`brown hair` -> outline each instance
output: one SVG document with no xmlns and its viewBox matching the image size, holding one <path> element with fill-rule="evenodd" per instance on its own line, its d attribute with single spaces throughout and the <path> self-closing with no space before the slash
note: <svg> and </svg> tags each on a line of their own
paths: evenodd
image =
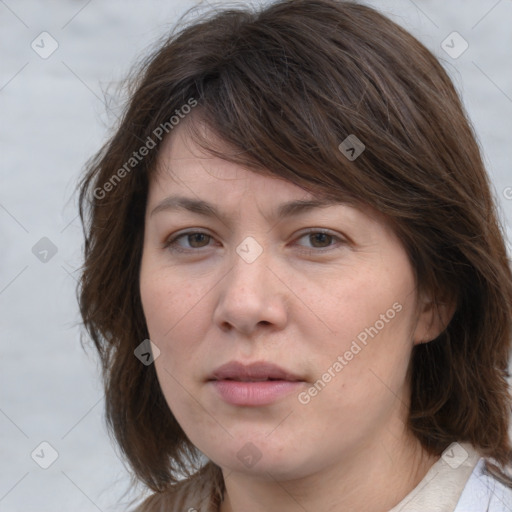
<svg viewBox="0 0 512 512">
<path fill-rule="evenodd" d="M 80 185 L 80 212 L 85 234 L 85 262 L 79 290 L 81 316 L 102 360 L 106 394 L 106 415 L 109 426 L 138 479 L 159 493 L 201 465 L 199 455 L 169 410 L 158 383 L 154 365 L 144 366 L 134 355 L 134 349 L 148 336 L 138 287 L 148 184 L 161 146 L 158 133 L 172 133 L 171 117 L 192 100 L 198 104 L 193 113 L 235 150 L 227 154 L 218 151 L 194 132 L 198 141 L 213 154 L 263 173 L 281 177 L 321 196 L 368 205 L 383 213 L 393 224 L 413 264 L 419 290 L 429 292 L 436 302 L 456 301 L 456 310 L 446 329 L 435 340 L 414 347 L 410 365 L 411 395 L 409 427 L 429 453 L 438 455 L 452 442 L 471 442 L 487 460 L 487 468 L 506 482 L 503 470 L 512 458 L 508 427 L 512 401 L 506 380 L 511 347 L 512 282 L 503 238 L 479 148 L 454 86 L 437 59 L 408 32 L 371 8 L 351 2 L 330 0 L 283 0 L 256 11 L 246 7 L 215 12 L 170 36 L 144 61 L 131 85 L 129 105 L 113 136 L 89 163 Z M 349 160 L 337 146 L 352 133 L 367 146 L 356 160 Z M 135 162 L 129 158 L 150 141 L 156 146 Z"/>
</svg>

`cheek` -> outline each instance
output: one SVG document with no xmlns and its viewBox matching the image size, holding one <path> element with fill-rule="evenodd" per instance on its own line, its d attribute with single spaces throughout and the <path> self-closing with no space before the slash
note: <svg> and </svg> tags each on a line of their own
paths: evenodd
<svg viewBox="0 0 512 512">
<path fill-rule="evenodd" d="M 142 268 L 140 279 L 140 288 L 142 305 L 148 329 L 153 341 L 166 344 L 168 339 L 173 337 L 174 333 L 180 330 L 184 324 L 196 321 L 201 310 L 201 299 L 204 298 L 205 292 L 201 287 L 195 287 L 189 282 L 180 278 L 175 271 L 171 272 L 165 269 L 159 269 L 152 271 L 148 268 Z"/>
<path fill-rule="evenodd" d="M 160 349 L 160 356 L 154 361 L 161 386 L 168 401 L 170 400 L 187 403 L 187 396 L 181 396 L 182 386 L 190 387 L 191 383 L 202 377 L 203 365 L 200 359 L 202 352 L 201 345 L 207 337 L 207 332 L 211 325 L 211 298 L 208 294 L 209 288 L 206 283 L 194 282 L 186 279 L 177 272 L 165 268 L 151 273 L 141 271 L 140 288 L 143 308 L 150 339 Z"/>
<path fill-rule="evenodd" d="M 160 350 L 160 354 L 154 363 L 160 385 L 168 405 L 181 425 L 184 419 L 188 421 L 204 421 L 204 412 L 190 396 L 187 390 L 191 388 L 190 381 L 197 367 L 195 357 L 203 326 L 200 321 L 205 318 L 205 301 L 201 299 L 200 290 L 194 293 L 192 288 L 175 276 L 165 275 L 165 270 L 150 272 L 143 267 L 140 278 L 140 289 L 143 308 L 150 339 Z"/>
<path fill-rule="evenodd" d="M 321 381 L 318 386 L 327 401 L 333 400 L 355 410 L 366 404 L 375 403 L 377 398 L 385 394 L 394 395 L 388 390 L 398 393 L 403 385 L 412 349 L 412 333 L 415 315 L 414 279 L 409 267 L 404 265 L 401 272 L 375 266 L 365 272 L 356 273 L 327 288 L 330 293 L 324 295 L 317 305 L 320 316 L 327 327 L 323 329 L 324 335 L 319 336 L 309 335 L 315 378 Z"/>
<path fill-rule="evenodd" d="M 145 277 L 143 273 L 141 276 L 140 289 L 143 310 L 150 337 L 159 347 L 164 337 L 166 331 L 172 327 L 173 323 L 173 316 L 176 305 L 173 300 L 172 295 L 168 293 L 165 283 L 160 279 Z"/>
<path fill-rule="evenodd" d="M 409 319 L 411 315 L 412 306 L 411 302 L 413 282 L 406 277 L 389 275 L 376 269 L 374 272 L 360 272 L 350 276 L 346 276 L 337 282 L 331 282 L 322 294 L 316 294 L 315 309 L 318 313 L 318 317 L 322 320 L 324 335 L 322 341 L 323 348 L 327 346 L 337 350 L 348 350 L 353 340 L 358 340 L 363 347 L 373 339 L 389 338 L 397 342 L 403 339 L 410 327 Z"/>
</svg>

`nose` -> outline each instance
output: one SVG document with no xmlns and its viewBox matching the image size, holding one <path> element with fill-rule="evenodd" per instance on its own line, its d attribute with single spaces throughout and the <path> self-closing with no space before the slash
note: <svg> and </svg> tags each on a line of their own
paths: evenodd
<svg viewBox="0 0 512 512">
<path fill-rule="evenodd" d="M 247 336 L 256 335 L 259 330 L 278 330 L 283 329 L 287 322 L 287 301 L 284 295 L 286 288 L 274 271 L 270 268 L 272 264 L 264 251 L 255 261 L 247 262 L 234 251 L 232 268 L 219 284 L 220 290 L 213 317 L 214 323 L 224 331 L 234 330 Z"/>
</svg>

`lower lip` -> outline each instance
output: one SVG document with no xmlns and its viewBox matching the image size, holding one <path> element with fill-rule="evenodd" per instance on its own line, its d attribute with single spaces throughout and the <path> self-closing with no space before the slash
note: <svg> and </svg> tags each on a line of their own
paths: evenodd
<svg viewBox="0 0 512 512">
<path fill-rule="evenodd" d="M 220 380 L 211 382 L 224 401 L 233 405 L 244 406 L 258 406 L 271 404 L 280 398 L 296 390 L 303 383 L 300 381 L 287 381 L 281 380 L 254 382 L 246 382 L 230 380 Z"/>
</svg>

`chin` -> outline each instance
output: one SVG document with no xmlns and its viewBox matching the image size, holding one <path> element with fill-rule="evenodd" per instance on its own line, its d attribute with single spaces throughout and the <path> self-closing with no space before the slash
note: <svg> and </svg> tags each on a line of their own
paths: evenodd
<svg viewBox="0 0 512 512">
<path fill-rule="evenodd" d="M 210 459 L 225 470 L 239 472 L 269 481 L 276 480 L 285 481 L 304 477 L 311 473 L 311 465 L 313 457 L 309 457 L 303 451 L 299 452 L 289 441 L 277 439 L 271 440 L 268 431 L 258 436 L 254 435 L 245 435 L 235 436 L 224 446 L 216 445 L 210 452 Z"/>
</svg>

